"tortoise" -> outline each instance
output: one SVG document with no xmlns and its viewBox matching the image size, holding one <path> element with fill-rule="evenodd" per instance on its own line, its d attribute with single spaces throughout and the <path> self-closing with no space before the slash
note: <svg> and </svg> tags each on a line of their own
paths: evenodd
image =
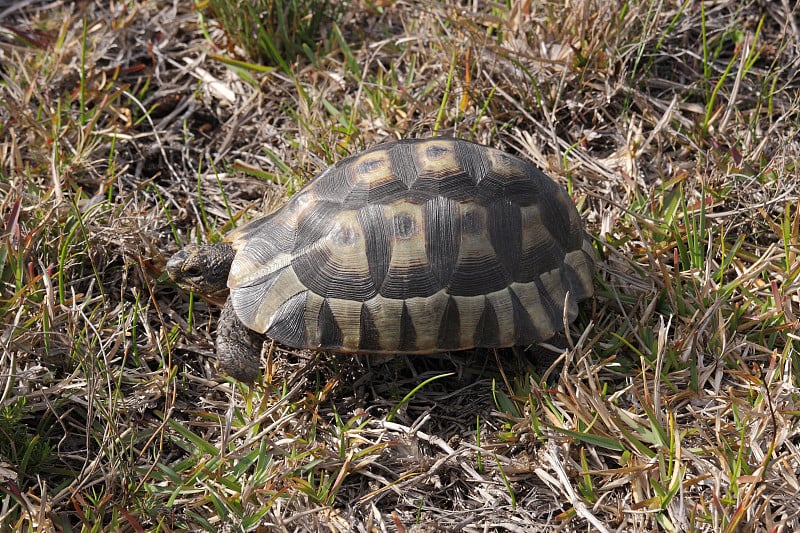
<svg viewBox="0 0 800 533">
<path fill-rule="evenodd" d="M 236 379 L 250 383 L 258 377 L 260 354 L 265 336 L 289 347 L 341 352 L 422 354 L 482 347 L 490 348 L 525 346 L 547 340 L 576 318 L 578 302 L 593 295 L 594 254 L 577 210 L 566 191 L 529 162 L 496 149 L 454 138 L 439 137 L 388 142 L 347 158 L 321 172 L 281 208 L 232 232 L 223 243 L 184 247 L 167 262 L 167 273 L 179 286 L 205 295 L 230 290 L 218 323 L 216 345 L 219 367 Z"/>
</svg>

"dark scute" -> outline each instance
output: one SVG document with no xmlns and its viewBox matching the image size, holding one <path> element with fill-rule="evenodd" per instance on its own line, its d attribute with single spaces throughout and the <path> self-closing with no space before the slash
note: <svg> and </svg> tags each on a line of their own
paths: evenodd
<svg viewBox="0 0 800 533">
<path fill-rule="evenodd" d="M 321 173 L 307 185 L 313 188 L 320 199 L 332 202 L 338 204 L 342 204 L 351 193 L 353 185 L 350 179 L 352 175 L 352 162 L 354 158 L 350 157 L 339 162 Z"/>
<path fill-rule="evenodd" d="M 442 316 L 437 337 L 437 347 L 440 349 L 458 349 L 463 348 L 460 344 L 460 327 L 461 325 L 460 316 L 456 302 L 452 297 L 449 297 Z"/>
<path fill-rule="evenodd" d="M 416 156 L 416 152 L 412 144 L 404 143 L 395 143 L 390 150 L 390 157 L 392 173 L 404 184 L 407 189 L 412 187 L 419 176 L 418 163 Z"/>
<path fill-rule="evenodd" d="M 496 313 L 489 299 L 485 297 L 484 302 L 484 308 L 476 327 L 474 338 L 474 345 L 477 347 L 497 347 L 499 344 L 499 325 Z M 507 323 L 506 327 L 513 327 Z"/>
<path fill-rule="evenodd" d="M 360 319 L 359 344 L 359 350 L 366 351 L 381 351 L 380 339 L 380 335 L 370 311 L 366 305 L 362 305 Z"/>
<path fill-rule="evenodd" d="M 417 265 L 413 266 L 390 266 L 379 290 L 380 295 L 386 298 L 403 300 L 415 297 L 428 297 L 439 291 L 443 286 L 431 270 L 429 265 Z"/>
<path fill-rule="evenodd" d="M 555 183 L 530 163 L 508 154 L 502 154 L 496 157 L 506 160 L 505 168 L 502 172 L 498 169 L 487 170 L 485 177 L 481 182 L 478 196 L 479 202 L 503 197 L 511 199 L 518 205 L 531 205 L 539 202 L 541 198 L 554 192 Z"/>
<path fill-rule="evenodd" d="M 551 298 L 544 285 L 538 277 L 535 282 L 537 287 L 542 305 L 546 312 L 552 326 L 555 331 L 564 331 L 563 320 L 563 301 L 556 302 Z"/>
<path fill-rule="evenodd" d="M 499 174 L 494 171 L 489 171 L 483 183 L 484 187 L 482 194 L 498 194 L 514 200 L 518 205 L 525 206 L 539 203 L 543 199 L 555 192 L 554 188 L 556 184 L 549 178 L 544 175 L 531 165 L 526 164 L 526 172 L 511 175 Z M 499 186 L 503 186 L 501 192 L 495 192 Z"/>
<path fill-rule="evenodd" d="M 256 315 L 263 300 L 285 268 L 271 272 L 271 273 L 233 289 L 230 296 L 237 314 L 242 321 L 247 324 L 253 324 Z"/>
<path fill-rule="evenodd" d="M 459 247 L 461 236 L 460 218 L 457 214 L 457 207 L 455 201 L 442 197 L 436 197 L 425 203 L 424 210 L 426 250 L 431 271 L 442 287 L 448 284 L 458 257 Z"/>
<path fill-rule="evenodd" d="M 520 210 L 509 198 L 500 198 L 492 202 L 487 209 L 490 239 L 496 255 L 508 278 L 516 280 L 522 254 L 521 245 L 523 231 Z"/>
<path fill-rule="evenodd" d="M 529 311 L 525 307 L 511 287 L 508 291 L 512 303 L 515 338 L 515 345 L 523 345 L 535 343 L 541 341 L 541 336 L 535 327 L 530 317 Z"/>
<path fill-rule="evenodd" d="M 374 204 L 374 203 L 389 204 L 409 197 L 408 189 L 402 181 L 395 179 L 390 181 L 386 181 L 379 183 L 368 183 L 369 191 L 367 194 L 367 203 Z M 361 205 L 352 207 L 363 207 Z"/>
<path fill-rule="evenodd" d="M 504 193 L 506 197 L 513 198 L 515 203 L 521 206 L 537 205 L 541 213 L 541 219 L 551 235 L 559 242 L 563 249 L 571 250 L 580 249 L 583 235 L 573 223 L 573 217 L 577 217 L 575 206 L 565 189 L 546 176 L 534 166 L 528 164 L 529 168 L 525 181 L 515 180 L 507 184 Z"/>
<path fill-rule="evenodd" d="M 506 183 L 503 189 L 503 195 L 509 198 L 513 198 L 517 204 L 524 206 L 536 204 L 547 196 L 540 182 L 529 180 L 518 180 L 516 179 Z"/>
<path fill-rule="evenodd" d="M 414 327 L 413 322 L 407 309 L 406 303 L 404 301 L 400 319 L 400 337 L 398 351 L 403 352 L 412 352 L 416 350 L 417 340 L 416 331 Z"/>
<path fill-rule="evenodd" d="M 340 264 L 336 258 L 332 256 L 330 249 L 325 246 L 319 245 L 310 247 L 303 253 L 293 258 L 291 263 L 300 281 L 308 288 L 317 294 L 325 298 L 338 298 L 365 302 L 377 294 L 377 289 L 373 282 L 371 275 L 350 270 L 348 264 Z"/>
<path fill-rule="evenodd" d="M 469 260 L 462 260 L 456 263 L 447 287 L 447 293 L 457 296 L 473 296 L 490 293 L 507 287 L 511 282 L 505 269 L 494 256 L 485 256 Z"/>
<path fill-rule="evenodd" d="M 368 205 L 359 210 L 357 217 L 358 222 L 364 230 L 366 251 L 370 274 L 374 287 L 380 287 L 383 283 L 390 264 L 391 244 L 390 237 L 392 231 L 387 222 L 384 213 L 384 206 L 377 205 Z"/>
<path fill-rule="evenodd" d="M 487 172 L 486 149 L 476 144 L 465 142 L 459 142 L 454 144 L 456 158 L 458 165 L 471 180 L 473 184 L 480 184 L 482 187 L 482 181 Z"/>
<path fill-rule="evenodd" d="M 421 195 L 426 196 L 425 200 L 437 195 L 458 201 L 470 201 L 475 199 L 479 188 L 474 183 L 472 177 L 465 172 L 455 169 L 444 172 L 433 174 L 423 174 L 417 181 L 414 186 L 413 191 L 417 192 Z"/>
<path fill-rule="evenodd" d="M 301 348 L 306 346 L 306 335 L 305 312 L 308 291 L 303 291 L 285 301 L 274 313 L 272 326 L 266 332 L 267 336 L 285 345 L 296 348 Z"/>
<path fill-rule="evenodd" d="M 586 264 L 590 266 L 590 269 L 593 276 L 595 265 L 595 256 L 591 253 L 583 249 L 583 243 L 581 246 L 583 255 L 586 261 Z M 586 239 L 590 239 L 589 235 L 581 231 L 581 236 Z"/>
<path fill-rule="evenodd" d="M 277 255 L 284 253 L 291 253 L 294 248 L 295 228 L 293 224 L 288 224 L 285 216 L 281 216 L 281 210 L 274 214 L 254 221 L 246 226 L 242 234 L 245 244 L 239 251 L 258 264 L 267 264 Z"/>
<path fill-rule="evenodd" d="M 565 288 L 570 291 L 570 296 L 573 301 L 579 301 L 584 299 L 588 296 L 586 289 L 582 286 L 581 278 L 574 268 L 568 264 L 564 263 L 564 279 L 567 284 Z M 593 260 L 587 253 L 582 251 L 589 265 L 593 264 Z"/>
<path fill-rule="evenodd" d="M 273 219 L 282 217 L 281 213 L 285 211 L 289 204 L 270 214 L 252 220 L 246 225 L 239 229 L 240 240 L 246 241 L 255 236 L 262 234 L 274 225 Z"/>
<path fill-rule="evenodd" d="M 538 278 L 541 273 L 557 269 L 562 267 L 565 256 L 565 252 L 557 240 L 553 238 L 542 239 L 540 244 L 531 248 L 521 250 L 521 253 L 518 265 L 514 273 L 514 281 L 522 283 L 526 283 L 531 282 Z"/>
<path fill-rule="evenodd" d="M 374 186 L 370 189 L 369 194 L 368 203 L 373 204 L 381 204 L 386 205 L 401 201 L 417 204 L 421 204 L 429 198 L 430 194 L 426 191 L 419 190 L 415 188 L 407 189 L 402 181 L 398 179 Z"/>
<path fill-rule="evenodd" d="M 357 209 L 367 204 L 370 200 L 370 188 L 367 183 L 360 182 L 354 185 L 354 186 L 341 201 L 341 208 L 351 210 Z"/>
<path fill-rule="evenodd" d="M 482 203 L 489 203 L 503 197 L 508 198 L 513 198 L 516 202 L 516 197 L 520 196 L 522 192 L 518 190 L 516 195 L 512 196 L 505 195 L 508 184 L 509 176 L 498 176 L 490 172 L 484 176 L 475 193 L 477 202 Z M 528 181 L 518 179 L 515 181 Z"/>
<path fill-rule="evenodd" d="M 333 218 L 341 209 L 337 204 L 328 201 L 319 203 L 302 214 L 298 222 L 293 252 L 296 254 L 307 247 L 327 236 L 331 229 L 331 222 Z"/>
<path fill-rule="evenodd" d="M 336 349 L 342 347 L 343 338 L 343 334 L 326 299 L 322 305 L 319 312 L 317 324 L 320 342 L 319 348 L 324 349 Z"/>
<path fill-rule="evenodd" d="M 575 212 L 574 205 L 565 190 L 559 190 L 558 193 L 553 195 L 548 202 L 543 203 L 543 213 L 544 221 L 553 236 L 565 250 L 576 250 L 582 248 L 583 238 L 583 233 L 579 227 L 575 227 L 571 224 L 572 220 L 570 214 Z"/>
</svg>

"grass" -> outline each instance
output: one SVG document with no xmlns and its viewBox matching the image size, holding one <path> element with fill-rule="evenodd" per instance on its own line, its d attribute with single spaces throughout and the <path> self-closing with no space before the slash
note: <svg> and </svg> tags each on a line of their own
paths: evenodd
<svg viewBox="0 0 800 533">
<path fill-rule="evenodd" d="M 327 54 L 326 50 L 319 49 L 324 25 L 336 19 L 337 11 L 335 3 L 322 0 L 270 0 L 226 2 L 217 0 L 199 3 L 200 12 L 211 20 L 216 21 L 224 28 L 227 41 L 225 48 L 236 53 L 243 52 L 247 57 L 259 60 L 262 65 L 279 67 L 286 75 L 293 75 L 294 71 L 291 65 L 299 59 L 304 59 L 313 63 L 318 55 Z"/>
<path fill-rule="evenodd" d="M 309 1 L 267 2 L 296 9 L 277 27 L 253 26 L 254 13 L 233 11 L 214 1 L 187 6 L 155 2 L 105 6 L 25 3 L 9 7 L 0 28 L 0 325 L 0 531 L 341 530 L 793 531 L 800 529 L 796 493 L 800 474 L 797 346 L 800 128 L 798 8 L 785 3 L 664 1 L 463 3 L 448 1 L 344 3 L 332 12 L 324 1 L 311 18 L 301 16 Z M 251 388 L 220 377 L 214 369 L 213 342 L 218 306 L 175 289 L 162 273 L 166 259 L 184 243 L 214 241 L 242 222 L 281 203 L 327 165 L 382 140 L 436 134 L 460 136 L 524 155 L 569 189 L 581 211 L 600 257 L 595 296 L 552 356 L 546 347 L 530 354 L 472 352 L 438 357 L 353 357 L 270 348 L 262 381 Z"/>
</svg>

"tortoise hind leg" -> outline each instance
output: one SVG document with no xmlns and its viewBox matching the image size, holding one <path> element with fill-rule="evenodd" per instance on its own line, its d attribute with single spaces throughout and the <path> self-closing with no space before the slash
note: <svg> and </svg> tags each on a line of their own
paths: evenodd
<svg viewBox="0 0 800 533">
<path fill-rule="evenodd" d="M 216 351 L 220 368 L 227 374 L 240 381 L 247 383 L 252 383 L 257 379 L 260 368 L 260 356 L 263 345 L 264 336 L 246 327 L 237 316 L 229 297 L 223 307 L 217 327 Z"/>
</svg>

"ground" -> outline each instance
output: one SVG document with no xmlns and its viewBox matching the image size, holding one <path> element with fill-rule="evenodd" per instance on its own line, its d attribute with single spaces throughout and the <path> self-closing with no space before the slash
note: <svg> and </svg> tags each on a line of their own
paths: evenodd
<svg viewBox="0 0 800 533">
<path fill-rule="evenodd" d="M 87 531 L 799 531 L 800 403 L 798 353 L 800 198 L 800 7 L 788 1 L 402 1 L 265 0 L 260 2 L 33 2 L 0 5 L 0 382 L 0 530 Z M 164 276 L 165 260 L 187 242 L 218 242 L 229 230 L 277 206 L 328 165 L 384 140 L 436 135 L 465 137 L 528 158 L 568 189 L 581 213 L 599 257 L 595 293 L 567 334 L 528 351 L 475 351 L 431 357 L 344 356 L 268 346 L 263 377 L 252 388 L 218 375 L 212 345 L 220 303 L 181 291 Z"/>
</svg>

